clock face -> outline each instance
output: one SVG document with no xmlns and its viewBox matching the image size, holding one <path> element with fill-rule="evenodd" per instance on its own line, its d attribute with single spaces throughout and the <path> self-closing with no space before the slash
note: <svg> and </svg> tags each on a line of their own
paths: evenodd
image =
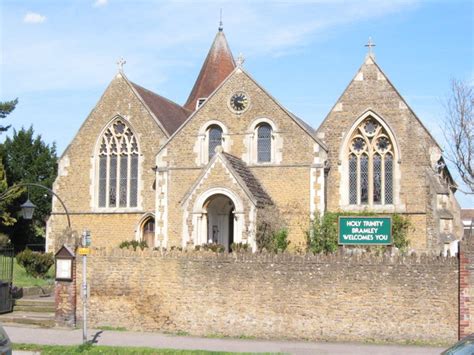
<svg viewBox="0 0 474 355">
<path fill-rule="evenodd" d="M 244 111 L 248 108 L 248 99 L 246 93 L 245 93 L 241 91 L 237 91 L 239 92 L 234 93 L 230 99 L 230 106 L 235 112 L 240 113 Z"/>
</svg>

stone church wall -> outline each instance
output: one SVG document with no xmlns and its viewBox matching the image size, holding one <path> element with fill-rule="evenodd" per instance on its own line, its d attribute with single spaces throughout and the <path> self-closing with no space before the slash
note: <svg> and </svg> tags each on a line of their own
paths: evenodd
<svg viewBox="0 0 474 355">
<path fill-rule="evenodd" d="M 90 284 L 89 319 L 91 327 L 108 326 L 147 331 L 182 332 L 202 336 L 209 335 L 242 336 L 281 339 L 300 339 L 334 341 L 419 341 L 454 342 L 458 334 L 458 259 L 435 257 L 401 257 L 387 258 L 377 257 L 311 256 L 243 254 L 209 254 L 202 252 L 172 253 L 162 256 L 159 252 L 110 250 L 95 251 L 88 259 L 88 279 Z M 76 284 L 81 285 L 81 265 L 78 259 Z M 77 310 L 81 309 L 78 286 Z M 78 323 L 82 314 L 77 311 Z"/>
<path fill-rule="evenodd" d="M 110 84 L 60 159 L 58 176 L 54 184 L 54 191 L 59 195 L 66 205 L 71 215 L 72 228 L 80 233 L 84 229 L 88 229 L 97 239 L 98 245 L 105 246 L 114 246 L 118 241 L 129 240 L 135 237 L 134 231 L 141 215 L 147 212 L 155 212 L 155 196 L 153 187 L 155 175 L 152 169 L 155 165 L 155 157 L 159 147 L 165 141 L 165 135 L 134 93 L 125 79 L 118 75 Z M 98 185 L 95 180 L 94 155 L 96 143 L 105 127 L 118 115 L 131 125 L 139 143 L 140 151 L 139 171 L 141 171 L 139 182 L 139 201 L 141 205 L 132 211 L 118 208 L 99 212 L 94 198 L 94 188 Z M 48 251 L 52 248 L 61 233 L 67 225 L 65 218 L 54 213 L 64 214 L 62 206 L 53 199 L 53 215 L 48 223 Z M 118 212 L 115 216 L 107 213 Z M 122 212 L 132 212 L 127 214 Z"/>
<path fill-rule="evenodd" d="M 426 177 L 426 169 L 431 167 L 433 162 L 432 154 L 437 153 L 439 158 L 441 151 L 434 140 L 386 77 L 369 57 L 356 75 L 318 130 L 319 137 L 329 146 L 328 159 L 330 167 L 328 178 L 329 183 L 327 194 L 329 211 L 341 210 L 341 159 L 340 155 L 344 138 L 351 128 L 356 120 L 369 109 L 383 119 L 393 132 L 396 142 L 400 149 L 399 161 L 395 161 L 400 171 L 399 192 L 399 203 L 395 208 L 395 212 L 406 214 L 412 220 L 414 229 L 411 235 L 411 245 L 417 252 L 428 251 L 433 244 L 430 239 L 437 239 L 437 232 L 432 228 L 433 218 L 430 206 L 433 196 L 430 192 Z M 369 211 L 374 208 L 368 207 Z"/>
<path fill-rule="evenodd" d="M 308 227 L 310 214 L 310 168 L 321 152 L 314 152 L 314 140 L 298 126 L 281 107 L 252 80 L 243 72 L 236 72 L 200 109 L 192 118 L 167 144 L 166 151 L 158 154 L 159 167 L 169 171 L 168 185 L 168 246 L 181 245 L 182 237 L 182 199 L 195 182 L 205 164 L 199 165 L 197 142 L 201 137 L 197 133 L 211 120 L 220 121 L 228 130 L 226 135 L 224 131 L 224 151 L 246 161 L 249 153 L 246 142 L 251 134 L 250 128 L 253 121 L 262 118 L 272 121 L 278 129 L 277 133 L 280 137 L 282 146 L 277 146 L 277 155 L 282 157 L 280 162 L 268 164 L 250 164 L 249 168 L 287 219 L 289 230 L 290 248 L 297 247 L 304 243 L 305 233 Z M 236 114 L 227 109 L 228 101 L 232 94 L 239 90 L 243 90 L 248 94 L 250 101 L 249 109 L 241 114 Z M 319 199 L 315 199 L 315 205 L 319 205 Z M 220 186 L 217 181 L 213 186 Z M 207 151 L 207 145 L 202 148 Z"/>
</svg>

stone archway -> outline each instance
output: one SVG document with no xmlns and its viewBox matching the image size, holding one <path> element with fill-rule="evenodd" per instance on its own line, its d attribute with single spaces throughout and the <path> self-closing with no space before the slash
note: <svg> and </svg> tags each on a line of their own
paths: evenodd
<svg viewBox="0 0 474 355">
<path fill-rule="evenodd" d="M 232 243 L 248 243 L 248 238 L 245 229 L 245 216 L 243 200 L 234 192 L 225 188 L 213 188 L 203 193 L 195 200 L 191 214 L 192 232 L 191 239 L 194 245 L 200 245 L 212 242 L 217 242 L 224 245 L 228 252 Z"/>
</svg>

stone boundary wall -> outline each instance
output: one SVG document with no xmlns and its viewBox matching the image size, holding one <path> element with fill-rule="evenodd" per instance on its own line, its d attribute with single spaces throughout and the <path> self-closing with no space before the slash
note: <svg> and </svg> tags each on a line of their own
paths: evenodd
<svg viewBox="0 0 474 355">
<path fill-rule="evenodd" d="M 474 252 L 474 238 L 470 237 L 465 237 L 463 242 L 460 243 L 460 252 L 459 267 L 460 271 L 459 280 L 459 336 L 461 338 L 474 332 Z"/>
<path fill-rule="evenodd" d="M 131 330 L 182 332 L 194 335 L 217 335 L 283 339 L 300 339 L 334 341 L 433 341 L 454 342 L 458 337 L 458 258 L 425 256 L 395 257 L 324 255 L 313 256 L 245 254 L 215 254 L 203 252 L 170 252 L 164 255 L 157 251 L 133 251 L 111 249 L 95 251 L 88 258 L 88 278 L 90 286 L 89 311 L 88 315 L 91 326 L 124 327 Z M 82 259 L 78 257 L 76 285 L 81 285 Z M 82 302 L 77 288 L 77 320 L 80 325 Z"/>
</svg>

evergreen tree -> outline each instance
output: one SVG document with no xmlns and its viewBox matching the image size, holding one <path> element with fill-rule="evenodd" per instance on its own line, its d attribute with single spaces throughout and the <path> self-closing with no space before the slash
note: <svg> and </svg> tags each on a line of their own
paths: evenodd
<svg viewBox="0 0 474 355">
<path fill-rule="evenodd" d="M 18 99 L 15 99 L 15 100 L 3 102 L 0 102 L 0 118 L 2 119 L 9 115 L 15 108 L 18 102 Z M 0 124 L 0 133 L 3 132 L 7 131 L 11 126 L 12 125 L 5 126 L 1 126 Z"/>
<path fill-rule="evenodd" d="M 7 207 L 11 202 L 14 198 L 18 196 L 18 193 L 14 193 L 15 191 L 10 192 L 0 200 L 0 221 L 3 226 L 9 226 L 13 225 L 17 220 L 7 211 Z M 6 102 L 0 102 L 0 117 L 1 119 L 5 118 L 15 109 L 18 99 Z M 2 160 L 0 158 L 0 196 L 7 190 L 9 186 L 7 182 L 5 170 Z M 8 130 L 11 125 L 7 126 L 0 126 L 0 134 Z"/>
<path fill-rule="evenodd" d="M 18 193 L 15 193 L 15 191 L 10 192 L 0 201 L 0 221 L 3 226 L 9 226 L 13 225 L 17 220 L 7 211 L 7 207 L 15 197 L 18 197 Z M 4 167 L 2 162 L 0 159 L 0 195 L 4 193 L 7 190 L 8 186 Z"/>
<path fill-rule="evenodd" d="M 3 160 L 5 168 L 8 187 L 20 183 L 38 183 L 51 189 L 56 176 L 57 166 L 57 157 L 55 144 L 49 145 L 43 142 L 40 135 L 34 136 L 34 131 L 31 126 L 28 130 L 23 128 L 19 131 L 14 130 L 12 137 L 7 138 L 0 148 L 0 155 Z M 23 249 L 24 245 L 30 243 L 45 243 L 40 237 L 44 237 L 45 231 L 46 220 L 51 211 L 51 196 L 45 193 L 44 189 L 32 187 L 29 190 L 30 200 L 37 206 L 32 221 L 26 221 L 22 219 L 18 219 L 14 225 L 9 227 L 4 227 L 2 231 L 9 235 L 16 249 Z M 8 211 L 11 215 L 19 214 L 20 206 L 28 198 L 27 189 L 22 189 L 20 196 L 16 196 L 13 202 L 9 204 Z"/>
</svg>

